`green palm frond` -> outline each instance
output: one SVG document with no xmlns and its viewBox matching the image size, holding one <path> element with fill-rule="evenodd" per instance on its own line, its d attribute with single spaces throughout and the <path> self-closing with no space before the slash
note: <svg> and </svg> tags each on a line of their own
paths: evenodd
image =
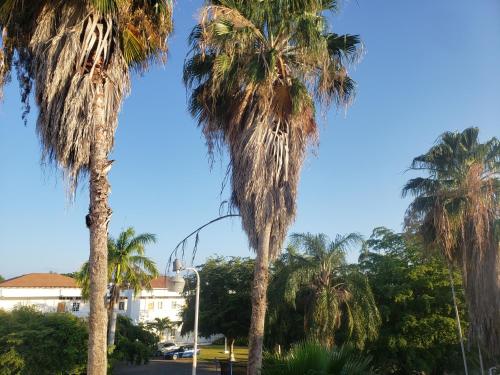
<svg viewBox="0 0 500 375">
<path fill-rule="evenodd" d="M 239 209 L 252 248 L 257 249 L 259 233 L 272 217 L 272 240 L 271 259 L 276 257 L 295 213 L 295 200 L 299 173 L 308 142 L 316 138 L 316 107 L 326 108 L 332 103 L 347 104 L 354 93 L 354 84 L 347 72 L 347 65 L 353 62 L 360 45 L 358 37 L 349 35 L 342 37 L 328 31 L 327 12 L 337 10 L 336 1 L 316 0 L 268 0 L 256 1 L 228 0 L 218 1 L 212 0 L 205 3 L 200 15 L 200 23 L 193 28 L 189 38 L 190 50 L 184 65 L 183 80 L 190 91 L 189 110 L 202 127 L 210 152 L 222 144 L 226 144 L 230 153 L 231 177 L 234 206 Z"/>
<path fill-rule="evenodd" d="M 160 275 L 155 262 L 145 256 L 145 246 L 156 242 L 156 235 L 148 233 L 136 235 L 134 228 L 130 227 L 120 233 L 116 240 L 109 236 L 108 243 L 108 274 L 109 282 L 116 291 L 114 298 L 119 298 L 119 291 L 125 289 L 132 289 L 136 295 L 143 290 L 151 289 L 151 281 Z M 89 283 L 89 276 L 88 261 L 82 267 L 78 274 L 77 281 L 82 288 L 82 298 L 88 299 Z"/>
<path fill-rule="evenodd" d="M 500 210 L 500 149 L 498 140 L 493 138 L 484 143 L 479 142 L 479 128 L 469 128 L 461 132 L 447 132 L 441 135 L 434 146 L 425 153 L 413 159 L 410 170 L 423 170 L 427 176 L 414 178 L 408 181 L 402 192 L 403 196 L 409 195 L 415 197 L 406 214 L 406 225 L 411 229 L 417 229 L 427 246 L 431 249 L 439 248 L 449 261 L 461 267 L 464 278 L 471 322 L 471 339 L 479 341 L 490 354 L 500 354 L 500 315 L 492 311 L 500 311 L 500 300 L 494 296 L 499 294 L 498 279 L 500 272 L 498 259 L 500 254 L 496 222 L 498 221 Z"/>
<path fill-rule="evenodd" d="M 361 349 L 367 341 L 376 337 L 381 320 L 369 283 L 365 276 L 354 266 L 347 264 L 345 257 L 345 252 L 354 246 L 363 244 L 362 237 L 356 233 L 336 237 L 335 241 L 330 241 L 326 235 L 322 234 L 314 235 L 309 233 L 301 234 L 291 234 L 291 244 L 287 249 L 287 253 L 280 258 L 281 268 L 286 269 L 286 273 L 281 272 L 282 277 L 286 275 L 286 280 L 280 283 L 284 301 L 295 308 L 298 295 L 305 293 L 310 296 L 307 302 L 306 317 L 309 337 L 315 338 L 326 345 L 331 345 L 334 340 L 334 334 L 342 325 L 346 325 L 349 340 L 353 342 Z"/>
<path fill-rule="evenodd" d="M 289 352 L 283 355 L 267 355 L 264 360 L 262 375 L 280 375 L 331 374 L 367 375 L 372 373 L 370 366 L 371 361 L 371 357 L 358 351 L 347 345 L 330 349 L 319 344 L 313 341 L 299 342 L 291 348 Z"/>
</svg>

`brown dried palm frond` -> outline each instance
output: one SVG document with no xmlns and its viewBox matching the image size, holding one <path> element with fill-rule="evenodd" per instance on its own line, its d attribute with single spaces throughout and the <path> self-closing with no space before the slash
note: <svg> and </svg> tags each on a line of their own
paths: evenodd
<svg viewBox="0 0 500 375">
<path fill-rule="evenodd" d="M 425 154 L 414 159 L 411 169 L 423 169 L 428 171 L 430 177 L 410 179 L 402 193 L 416 196 L 407 213 L 407 225 L 420 224 L 420 231 L 429 246 L 440 248 L 449 261 L 460 267 L 464 281 L 470 321 L 470 339 L 479 342 L 491 356 L 500 355 L 500 253 L 498 224 L 500 219 L 500 142 L 495 138 L 485 143 L 478 143 L 478 128 L 470 128 L 461 133 L 446 133 L 442 135 L 439 142 Z"/>
<path fill-rule="evenodd" d="M 201 125 L 210 151 L 221 145 L 227 146 L 231 162 L 232 201 L 241 213 L 243 226 L 252 248 L 257 249 L 258 239 L 265 226 L 271 222 L 270 259 L 274 258 L 280 250 L 288 228 L 295 216 L 297 189 L 301 167 L 308 143 L 317 139 L 315 101 L 321 105 L 333 102 L 348 104 L 354 90 L 354 83 L 347 75 L 346 64 L 352 62 L 359 49 L 359 38 L 349 35 L 341 36 L 327 32 L 327 22 L 324 11 L 334 8 L 334 1 L 252 1 L 233 0 L 229 1 L 211 1 L 201 10 L 200 23 L 193 29 L 190 39 L 193 49 L 184 66 L 184 81 L 191 90 L 190 109 Z"/>
<path fill-rule="evenodd" d="M 123 97 L 129 92 L 129 70 L 123 55 L 112 52 L 112 48 L 119 42 L 112 16 L 103 17 L 88 10 L 82 10 L 72 5 L 63 5 L 55 9 L 47 5 L 39 17 L 30 42 L 32 57 L 33 78 L 35 83 L 35 99 L 40 109 L 37 124 L 37 128 L 43 147 L 43 156 L 57 162 L 67 174 L 74 187 L 79 175 L 87 170 L 92 149 L 94 124 L 95 83 L 100 80 L 104 83 L 104 95 L 106 102 L 106 142 L 107 152 L 111 152 L 117 121 L 117 117 Z M 89 14 L 82 19 L 81 14 Z"/>
<path fill-rule="evenodd" d="M 68 178 L 71 191 L 76 187 L 80 175 L 87 172 L 93 142 L 95 123 L 94 112 L 96 85 L 102 85 L 105 104 L 106 146 L 108 153 L 112 148 L 119 110 L 124 97 L 129 92 L 130 78 L 130 69 L 145 70 L 151 62 L 164 62 L 167 50 L 167 37 L 172 29 L 172 5 L 169 0 L 154 0 L 145 2 L 140 0 L 62 0 L 50 1 L 28 0 L 0 0 L 0 26 L 3 30 L 2 45 L 0 56 L 0 89 L 8 78 L 12 68 L 16 68 L 21 87 L 23 101 L 29 111 L 29 95 L 33 85 L 36 103 L 40 109 L 37 121 L 37 130 L 41 141 L 44 158 L 56 162 Z"/>
</svg>

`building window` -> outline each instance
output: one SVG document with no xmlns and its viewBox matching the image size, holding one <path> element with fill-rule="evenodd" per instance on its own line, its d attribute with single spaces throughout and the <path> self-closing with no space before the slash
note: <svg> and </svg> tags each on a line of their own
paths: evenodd
<svg viewBox="0 0 500 375">
<path fill-rule="evenodd" d="M 78 302 L 73 302 L 72 305 L 72 311 L 74 312 L 78 312 L 80 309 L 80 303 Z"/>
<path fill-rule="evenodd" d="M 158 309 L 162 309 L 163 307 L 163 302 L 159 301 L 161 302 L 158 302 Z"/>
<path fill-rule="evenodd" d="M 121 311 L 125 310 L 125 303 L 124 301 L 120 301 L 118 305 L 118 309 Z"/>
<path fill-rule="evenodd" d="M 149 302 L 147 306 L 148 311 L 149 310 L 153 310 L 154 308 L 154 302 Z"/>
</svg>

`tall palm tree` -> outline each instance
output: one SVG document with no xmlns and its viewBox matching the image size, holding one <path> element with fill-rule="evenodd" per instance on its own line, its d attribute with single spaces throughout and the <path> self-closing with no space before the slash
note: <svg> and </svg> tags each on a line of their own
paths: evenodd
<svg viewBox="0 0 500 375">
<path fill-rule="evenodd" d="M 482 144 L 478 138 L 479 128 L 469 128 L 461 132 L 447 132 L 441 135 L 436 144 L 426 153 L 415 158 L 409 169 L 426 171 L 427 176 L 414 178 L 408 181 L 403 190 L 403 196 L 410 195 L 415 197 L 407 211 L 406 222 L 409 227 L 417 227 L 428 245 L 440 249 L 451 263 L 456 265 L 462 270 L 470 323 L 470 338 L 480 343 L 491 356 L 500 356 L 500 250 L 499 246 L 500 224 L 500 142 L 495 137 Z"/>
<path fill-rule="evenodd" d="M 316 113 L 316 102 L 326 109 L 331 103 L 348 104 L 354 91 L 354 83 L 348 75 L 346 66 L 358 56 L 359 40 L 357 36 L 330 33 L 326 13 L 337 9 L 337 0 L 258 0 L 208 0 L 201 11 L 200 22 L 192 31 L 190 41 L 192 48 L 184 67 L 184 82 L 191 90 L 190 111 L 198 120 L 212 152 L 217 145 L 225 144 L 229 152 L 231 169 L 232 202 L 241 214 L 243 227 L 256 254 L 255 276 L 253 285 L 251 326 L 249 336 L 249 374 L 256 374 L 261 366 L 266 304 L 266 293 L 269 277 L 269 263 L 278 255 L 290 224 L 295 217 L 297 185 L 307 143 L 317 138 Z"/>
<path fill-rule="evenodd" d="M 335 240 L 330 242 L 327 236 L 323 234 L 314 235 L 308 234 L 293 234 L 291 244 L 288 248 L 287 260 L 289 270 L 284 292 L 284 300 L 294 306 L 300 292 L 304 307 L 304 328 L 309 337 L 318 341 L 328 347 L 332 347 L 334 343 L 334 334 L 344 324 L 349 334 L 358 347 L 363 347 L 365 341 L 376 337 L 380 323 L 380 316 L 370 287 L 367 278 L 353 265 L 347 264 L 345 257 L 346 252 L 351 246 L 362 243 L 362 239 L 356 232 L 343 236 L 337 236 Z"/>
<path fill-rule="evenodd" d="M 120 298 L 120 292 L 125 289 L 132 289 L 136 295 L 145 289 L 147 290 L 151 289 L 151 281 L 159 275 L 155 262 L 145 256 L 145 246 L 156 241 L 155 235 L 147 233 L 136 235 L 134 228 L 130 227 L 121 232 L 117 239 L 108 238 L 108 279 L 110 287 L 109 294 L 109 300 L 107 307 L 109 319 L 108 328 L 108 338 L 107 342 L 109 347 L 114 346 L 118 305 Z M 89 262 L 85 262 L 77 276 L 78 282 L 82 288 L 82 298 L 88 299 L 90 290 L 89 285 L 90 277 Z"/>
<path fill-rule="evenodd" d="M 109 185 L 107 177 L 112 161 L 107 159 L 113 145 L 118 113 L 124 96 L 129 92 L 130 70 L 145 71 L 151 62 L 165 60 L 167 49 L 166 39 L 172 28 L 172 5 L 170 0 L 0 0 L 0 28 L 2 32 L 2 52 L 0 56 L 0 84 L 7 81 L 13 66 L 17 69 L 25 110 L 29 110 L 29 99 L 32 86 L 38 109 L 37 131 L 41 141 L 44 158 L 55 162 L 65 173 L 72 193 L 82 176 L 89 175 L 90 203 L 86 223 L 90 231 L 90 276 L 89 357 L 88 374 L 106 374 L 106 325 L 107 318 L 105 302 L 107 274 L 107 234 L 111 211 L 108 205 Z"/>
</svg>

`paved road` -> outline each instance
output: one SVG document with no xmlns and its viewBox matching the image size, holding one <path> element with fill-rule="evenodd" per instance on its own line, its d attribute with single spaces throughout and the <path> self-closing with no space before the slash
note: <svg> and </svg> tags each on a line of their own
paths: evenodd
<svg viewBox="0 0 500 375">
<path fill-rule="evenodd" d="M 180 359 L 176 361 L 155 359 L 150 361 L 147 365 L 136 366 L 132 365 L 118 365 L 113 373 L 115 375 L 139 375 L 137 374 L 146 375 L 191 375 L 192 367 L 192 359 Z M 216 369 L 214 363 L 200 362 L 198 365 L 197 375 L 217 375 Z"/>
</svg>

